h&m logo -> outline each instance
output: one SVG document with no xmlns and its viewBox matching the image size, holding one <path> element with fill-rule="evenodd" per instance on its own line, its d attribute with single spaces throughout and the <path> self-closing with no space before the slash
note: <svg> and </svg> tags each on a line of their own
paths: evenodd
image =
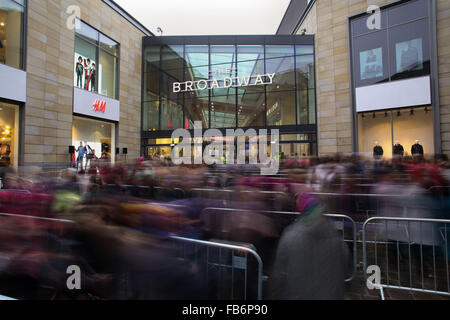
<svg viewBox="0 0 450 320">
<path fill-rule="evenodd" d="M 100 100 L 98 99 L 94 102 L 93 106 L 93 110 L 96 112 L 100 112 L 105 113 L 106 111 L 106 101 Z"/>
</svg>

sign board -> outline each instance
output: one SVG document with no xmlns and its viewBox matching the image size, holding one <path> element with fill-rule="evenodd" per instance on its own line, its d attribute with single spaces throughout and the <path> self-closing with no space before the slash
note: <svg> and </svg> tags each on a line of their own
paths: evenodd
<svg viewBox="0 0 450 320">
<path fill-rule="evenodd" d="M 22 102 L 26 102 L 27 73 L 23 71 L 6 65 L 0 64 L 0 98 L 16 101 Z"/>
<path fill-rule="evenodd" d="M 120 121 L 120 101 L 106 97 L 92 92 L 77 88 L 74 88 L 74 113 L 85 115 L 101 119 L 116 121 Z"/>
<path fill-rule="evenodd" d="M 431 87 L 430 76 L 422 77 L 385 83 L 363 87 L 356 88 L 356 106 L 357 112 L 364 112 L 389 109 L 426 105 L 431 105 Z"/>
</svg>

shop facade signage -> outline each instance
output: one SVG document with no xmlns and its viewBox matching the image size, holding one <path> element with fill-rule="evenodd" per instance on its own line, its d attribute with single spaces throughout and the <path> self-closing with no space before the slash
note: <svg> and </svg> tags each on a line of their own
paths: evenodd
<svg viewBox="0 0 450 320">
<path fill-rule="evenodd" d="M 106 111 L 106 101 L 102 100 L 96 99 L 94 103 L 93 104 L 93 110 L 96 112 L 100 112 L 105 113 Z"/>
<path fill-rule="evenodd" d="M 73 109 L 74 113 L 93 117 L 106 120 L 116 121 L 120 121 L 120 101 L 113 99 L 88 91 L 78 88 L 74 88 L 74 105 Z"/>
<path fill-rule="evenodd" d="M 219 79 L 214 78 L 209 80 L 190 81 L 182 82 L 177 82 L 173 83 L 173 93 L 190 92 L 218 89 L 229 88 L 245 87 L 256 86 L 269 85 L 273 84 L 274 77 L 276 76 L 276 73 L 272 73 L 270 74 L 263 74 L 251 76 L 232 77 L 230 76 Z M 220 73 L 216 71 L 216 75 Z"/>
</svg>

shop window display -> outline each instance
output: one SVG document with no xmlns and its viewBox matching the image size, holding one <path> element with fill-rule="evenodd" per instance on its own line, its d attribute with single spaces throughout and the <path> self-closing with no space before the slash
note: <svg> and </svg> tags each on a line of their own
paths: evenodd
<svg viewBox="0 0 450 320">
<path fill-rule="evenodd" d="M 119 45 L 115 42 L 82 22 L 80 22 L 82 27 L 76 32 L 75 43 L 74 64 L 75 68 L 74 77 L 74 86 L 89 91 L 95 92 L 112 98 L 117 99 L 117 79 L 118 69 L 117 65 L 119 49 Z"/>
<path fill-rule="evenodd" d="M 23 32 L 24 0 L 0 0 L 0 63 L 19 69 L 22 68 L 23 52 Z"/>
<path fill-rule="evenodd" d="M 18 106 L 13 105 L 4 103 L 0 103 L 0 167 L 14 166 L 18 166 L 18 157 L 17 159 L 18 151 L 18 134 L 17 129 L 18 119 L 19 115 Z"/>
<path fill-rule="evenodd" d="M 94 120 L 78 117 L 74 117 L 72 131 L 72 143 L 76 151 L 81 145 L 86 148 L 88 145 L 96 159 L 104 160 L 108 162 L 114 162 L 115 158 L 112 152 L 116 148 L 115 143 L 115 124 L 111 123 Z M 82 159 L 84 168 L 87 164 L 88 158 L 86 153 Z M 76 159 L 79 155 L 78 151 L 73 160 L 75 166 L 76 164 Z"/>
</svg>

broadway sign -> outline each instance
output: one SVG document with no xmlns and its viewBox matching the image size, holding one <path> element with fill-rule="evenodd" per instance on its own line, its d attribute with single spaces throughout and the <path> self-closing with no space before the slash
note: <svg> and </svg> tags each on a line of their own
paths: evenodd
<svg viewBox="0 0 450 320">
<path fill-rule="evenodd" d="M 173 91 L 174 93 L 199 91 L 216 89 L 229 88 L 269 85 L 273 84 L 273 80 L 276 74 L 274 73 L 272 74 L 267 74 L 251 76 L 233 77 L 226 77 L 220 80 L 216 79 L 195 81 L 177 82 L 173 83 Z"/>
</svg>

